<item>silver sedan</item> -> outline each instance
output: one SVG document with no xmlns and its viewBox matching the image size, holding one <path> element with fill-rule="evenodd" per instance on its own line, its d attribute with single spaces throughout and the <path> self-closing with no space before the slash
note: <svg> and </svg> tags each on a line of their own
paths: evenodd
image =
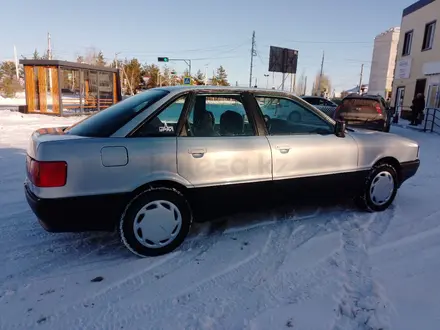
<svg viewBox="0 0 440 330">
<path fill-rule="evenodd" d="M 352 197 L 361 208 L 371 212 L 386 210 L 393 201 L 401 184 L 416 173 L 419 166 L 419 147 L 417 143 L 396 135 L 377 132 L 349 129 L 341 122 L 337 122 L 299 98 L 281 91 L 201 86 L 177 86 L 152 89 L 129 98 L 70 127 L 38 130 L 32 134 L 27 151 L 27 176 L 25 182 L 25 193 L 30 206 L 45 229 L 54 232 L 101 230 L 117 230 L 126 248 L 140 256 L 152 256 L 167 253 L 178 247 L 186 237 L 194 220 L 201 221 L 217 216 L 226 209 L 253 209 L 283 200 L 293 202 L 339 196 Z"/>
</svg>

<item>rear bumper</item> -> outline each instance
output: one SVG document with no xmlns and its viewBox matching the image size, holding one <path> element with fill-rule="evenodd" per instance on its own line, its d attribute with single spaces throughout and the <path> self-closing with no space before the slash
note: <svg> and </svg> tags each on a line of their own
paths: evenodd
<svg viewBox="0 0 440 330">
<path fill-rule="evenodd" d="M 420 160 L 413 160 L 415 161 L 403 162 L 401 164 L 401 173 L 400 184 L 401 184 L 410 178 L 415 175 L 420 165 Z"/>
<path fill-rule="evenodd" d="M 62 232 L 103 231 L 113 231 L 128 201 L 126 195 L 113 195 L 51 199 L 41 199 L 31 192 L 27 184 L 24 187 L 27 201 L 30 207 L 38 219 L 42 227 L 49 232 Z"/>
</svg>

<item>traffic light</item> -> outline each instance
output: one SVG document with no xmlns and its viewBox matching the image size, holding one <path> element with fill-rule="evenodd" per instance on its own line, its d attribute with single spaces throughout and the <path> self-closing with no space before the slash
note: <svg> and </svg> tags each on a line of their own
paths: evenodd
<svg viewBox="0 0 440 330">
<path fill-rule="evenodd" d="M 169 58 L 167 57 L 158 57 L 158 62 L 169 62 Z"/>
</svg>

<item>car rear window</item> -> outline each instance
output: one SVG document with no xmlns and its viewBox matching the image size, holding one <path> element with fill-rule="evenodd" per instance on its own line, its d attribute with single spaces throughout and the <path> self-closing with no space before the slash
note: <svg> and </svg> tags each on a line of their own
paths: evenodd
<svg viewBox="0 0 440 330">
<path fill-rule="evenodd" d="M 75 135 L 87 137 L 107 137 L 111 135 L 127 123 L 137 115 L 167 95 L 169 91 L 161 89 L 152 89 L 130 97 L 120 102 L 85 119 L 66 129 L 65 133 Z"/>
<path fill-rule="evenodd" d="M 339 112 L 359 112 L 376 114 L 377 112 L 376 106 L 380 107 L 380 103 L 378 101 L 371 99 L 345 99 L 342 104 Z"/>
</svg>

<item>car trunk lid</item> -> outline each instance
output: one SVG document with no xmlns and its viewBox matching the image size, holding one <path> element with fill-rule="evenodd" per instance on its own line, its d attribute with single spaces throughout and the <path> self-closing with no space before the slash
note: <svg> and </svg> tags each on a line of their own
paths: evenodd
<svg viewBox="0 0 440 330">
<path fill-rule="evenodd" d="M 379 121 L 383 120 L 382 109 L 379 102 L 375 100 L 371 99 L 346 99 L 338 109 L 336 114 L 336 118 L 344 121 L 351 126 L 367 126 L 370 124 L 375 124 Z"/>
<path fill-rule="evenodd" d="M 27 149 L 27 155 L 34 159 L 38 159 L 38 149 L 44 142 L 64 140 L 78 139 L 85 138 L 85 137 L 76 136 L 76 135 L 65 134 L 64 131 L 67 127 L 53 127 L 49 128 L 41 128 L 33 132 L 29 141 Z"/>
</svg>

